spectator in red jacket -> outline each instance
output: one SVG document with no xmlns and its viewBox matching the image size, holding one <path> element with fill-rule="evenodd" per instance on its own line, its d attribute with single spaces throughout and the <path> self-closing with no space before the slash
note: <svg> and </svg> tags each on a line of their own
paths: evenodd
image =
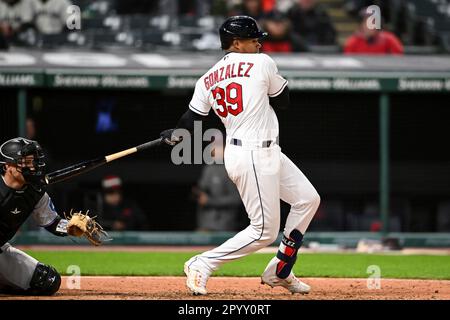
<svg viewBox="0 0 450 320">
<path fill-rule="evenodd" d="M 378 54 L 403 54 L 404 50 L 401 42 L 393 33 L 374 28 L 367 23 L 367 19 L 369 18 L 369 15 L 364 8 L 359 15 L 361 23 L 359 29 L 351 36 L 347 40 L 344 47 L 344 54 L 371 54 L 373 55 Z"/>
</svg>

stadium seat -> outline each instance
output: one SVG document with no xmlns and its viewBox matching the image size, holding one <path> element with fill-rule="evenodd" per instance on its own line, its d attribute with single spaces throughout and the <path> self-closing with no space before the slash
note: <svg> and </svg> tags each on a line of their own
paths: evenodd
<svg viewBox="0 0 450 320">
<path fill-rule="evenodd" d="M 88 17 L 104 17 L 109 15 L 113 13 L 115 5 L 115 1 L 113 0 L 99 0 L 95 1 L 85 1 L 88 3 L 83 3 L 83 7 L 79 6 L 82 10 L 83 14 L 83 16 Z"/>
<path fill-rule="evenodd" d="M 150 23 L 151 19 L 150 16 L 146 15 L 122 15 L 123 22 L 124 26 L 124 28 L 131 30 L 141 30 L 146 29 L 151 27 Z"/>
<path fill-rule="evenodd" d="M 95 31 L 91 33 L 92 39 L 92 45 L 93 49 L 104 49 L 114 47 L 134 47 L 135 43 L 135 39 L 132 33 L 121 31 L 123 32 L 107 31 Z"/>
<path fill-rule="evenodd" d="M 87 47 L 89 42 L 87 34 L 81 31 L 75 31 L 71 32 L 58 34 L 46 35 L 40 34 L 37 36 L 36 47 L 42 49 L 55 49 L 66 48 Z"/>
<path fill-rule="evenodd" d="M 439 47 L 434 45 L 420 46 L 413 46 L 407 45 L 409 46 L 404 46 L 404 53 L 407 55 L 431 55 L 440 53 L 440 51 Z"/>
<path fill-rule="evenodd" d="M 342 51 L 340 46 L 336 45 L 317 45 L 313 46 L 308 46 L 309 51 L 313 53 L 324 54 L 337 54 L 341 52 Z"/>
<path fill-rule="evenodd" d="M 67 45 L 71 46 L 72 47 L 84 47 L 89 46 L 89 38 L 87 34 L 84 32 L 79 31 L 75 32 L 71 32 L 66 35 L 67 37 Z"/>
<path fill-rule="evenodd" d="M 199 18 L 195 16 L 187 15 L 183 16 L 179 16 L 177 20 L 178 27 L 184 28 L 183 27 L 193 28 L 197 28 L 198 26 L 198 24 L 197 23 Z"/>
<path fill-rule="evenodd" d="M 415 23 L 417 19 L 416 8 L 413 3 L 407 3 L 404 8 L 405 10 L 403 15 L 404 23 L 404 27 L 403 25 L 404 30 L 401 30 L 405 32 L 402 36 L 402 40 L 404 44 L 413 44 L 414 33 L 415 27 Z"/>
<path fill-rule="evenodd" d="M 196 32 L 186 32 L 184 33 L 180 33 L 180 45 L 183 49 L 190 50 L 196 50 L 201 48 L 197 48 L 195 44 L 197 44 L 199 40 L 203 38 L 204 33 Z"/>
<path fill-rule="evenodd" d="M 79 6 L 82 11 L 86 10 L 88 7 L 92 2 L 92 0 L 72 0 L 72 3 L 75 5 Z"/>
<path fill-rule="evenodd" d="M 105 19 L 102 17 L 96 17 L 94 18 L 84 18 L 81 20 L 81 24 L 82 28 L 90 30 L 95 29 L 108 29 L 108 27 L 109 26 L 105 25 Z"/>
<path fill-rule="evenodd" d="M 220 50 L 220 40 L 216 33 L 208 32 L 206 32 L 197 37 L 191 38 L 192 43 L 191 43 L 187 46 L 190 46 L 193 50 L 204 51 L 216 51 Z"/>
<path fill-rule="evenodd" d="M 223 22 L 223 18 L 211 16 L 200 17 L 192 16 L 180 16 L 174 23 L 181 32 L 205 32 L 216 31 L 219 27 L 222 22 Z"/>
<path fill-rule="evenodd" d="M 444 32 L 439 35 L 439 42 L 442 48 L 446 53 L 450 53 L 450 32 Z"/>
<path fill-rule="evenodd" d="M 37 47 L 44 49 L 52 49 L 62 45 L 66 45 L 67 43 L 67 38 L 65 34 L 54 34 L 50 35 L 39 35 L 38 38 L 37 43 Z"/>
<path fill-rule="evenodd" d="M 117 15 L 111 15 L 106 17 L 105 16 L 103 23 L 106 27 L 112 30 L 118 30 L 122 29 L 123 25 L 123 18 Z"/>
<path fill-rule="evenodd" d="M 412 25 L 413 33 L 411 34 L 412 40 L 411 44 L 420 45 L 428 45 L 437 43 L 441 33 L 445 31 L 450 31 L 450 19 L 447 13 L 448 10 L 442 8 L 442 3 L 439 7 L 440 2 L 437 0 L 413 0 L 408 5 L 409 9 L 414 11 L 414 16 L 410 23 Z"/>
<path fill-rule="evenodd" d="M 138 48 L 145 50 L 150 49 L 154 49 L 158 47 L 170 46 L 169 45 L 164 39 L 164 33 L 156 30 L 150 29 L 145 29 L 147 30 L 139 31 L 134 31 L 136 36 L 136 41 L 135 46 Z"/>
<path fill-rule="evenodd" d="M 123 22 L 121 17 L 116 15 L 111 15 L 105 17 L 83 18 L 81 21 L 81 25 L 82 29 L 91 30 L 117 30 L 121 29 Z"/>
<path fill-rule="evenodd" d="M 150 26 L 151 26 L 160 30 L 168 30 L 170 26 L 170 21 L 171 23 L 170 17 L 167 15 L 157 15 L 155 16 L 150 16 Z"/>
</svg>

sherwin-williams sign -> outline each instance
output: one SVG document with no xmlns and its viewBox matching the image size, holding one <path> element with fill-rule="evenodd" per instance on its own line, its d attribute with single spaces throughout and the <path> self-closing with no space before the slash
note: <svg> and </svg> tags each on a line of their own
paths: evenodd
<svg viewBox="0 0 450 320">
<path fill-rule="evenodd" d="M 72 88 L 139 89 L 193 89 L 198 78 L 212 66 L 222 56 L 215 54 L 174 54 L 170 55 L 133 53 L 121 54 L 90 52 L 38 52 L 27 53 L 17 52 L 0 52 L 0 87 L 39 87 Z M 298 54 L 290 55 L 272 55 L 278 66 L 281 74 L 289 80 L 290 90 L 307 91 L 362 91 L 377 92 L 382 91 L 393 92 L 398 91 L 421 92 L 450 92 L 450 60 L 444 57 L 416 56 L 396 57 L 318 56 Z"/>
</svg>

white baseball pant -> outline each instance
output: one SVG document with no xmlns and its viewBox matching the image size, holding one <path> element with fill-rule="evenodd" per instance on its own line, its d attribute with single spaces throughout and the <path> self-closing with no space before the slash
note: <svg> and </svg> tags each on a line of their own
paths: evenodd
<svg viewBox="0 0 450 320">
<path fill-rule="evenodd" d="M 293 229 L 297 229 L 304 235 L 320 203 L 320 198 L 314 187 L 296 165 L 285 155 L 281 152 L 281 148 L 276 144 L 266 148 L 260 146 L 256 147 L 237 146 L 227 143 L 224 156 L 225 166 L 230 178 L 237 186 L 250 221 L 250 225 L 245 229 L 218 247 L 198 256 L 191 263 L 198 267 L 205 268 L 211 273 L 219 268 L 223 263 L 237 259 L 250 254 L 273 243 L 277 238 L 280 228 L 280 199 L 290 204 L 291 208 L 284 229 L 284 235 L 288 236 Z"/>
</svg>

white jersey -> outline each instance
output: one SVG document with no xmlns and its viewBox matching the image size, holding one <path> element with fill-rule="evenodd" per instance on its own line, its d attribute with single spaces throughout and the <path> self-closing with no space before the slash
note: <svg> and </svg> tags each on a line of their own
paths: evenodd
<svg viewBox="0 0 450 320">
<path fill-rule="evenodd" d="M 224 165 L 229 177 L 237 187 L 250 221 L 250 225 L 220 246 L 196 256 L 185 263 L 185 272 L 188 276 L 187 284 L 191 291 L 204 294 L 206 288 L 202 288 L 198 291 L 196 273 L 189 270 L 201 270 L 205 285 L 208 276 L 226 262 L 241 258 L 273 243 L 280 233 L 280 199 L 291 205 L 291 209 L 286 221 L 283 233 L 286 240 L 294 229 L 304 235 L 320 203 L 320 198 L 312 185 L 296 165 L 283 153 L 277 143 L 260 143 L 268 140 L 275 141 L 278 134 L 278 120 L 268 98 L 279 95 L 287 85 L 287 81 L 280 76 L 273 60 L 265 54 L 251 54 L 229 53 L 197 81 L 194 94 L 189 106 L 192 111 L 202 115 L 207 115 L 211 107 L 221 119 L 227 131 L 227 145 L 224 151 Z M 287 265 L 286 258 L 296 251 L 281 241 L 279 251 L 283 255 L 278 255 L 271 260 L 262 275 L 263 282 L 275 286 L 282 285 L 277 273 Z M 303 289 L 287 289 L 293 292 L 306 292 L 310 290 L 305 285 Z M 229 140 L 233 138 L 242 140 L 240 144 Z M 293 274 L 290 269 L 285 269 L 291 271 L 289 276 L 292 280 Z M 291 288 L 284 282 L 286 288 Z"/>
<path fill-rule="evenodd" d="M 274 61 L 267 54 L 228 53 L 197 81 L 192 99 L 189 106 L 192 111 L 204 116 L 208 115 L 211 106 L 224 124 L 228 137 L 249 141 L 276 140 L 279 131 L 278 120 L 274 111 L 269 102 L 269 97 L 274 97 L 280 94 L 289 82 L 278 74 L 278 70 Z"/>
</svg>

